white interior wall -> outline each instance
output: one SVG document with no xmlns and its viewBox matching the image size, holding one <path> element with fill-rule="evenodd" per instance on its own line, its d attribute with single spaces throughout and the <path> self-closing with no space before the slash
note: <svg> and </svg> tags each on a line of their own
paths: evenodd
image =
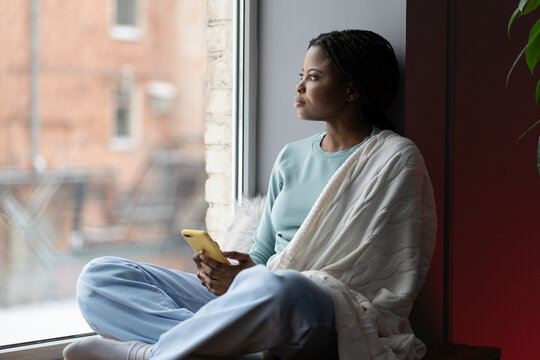
<svg viewBox="0 0 540 360">
<path fill-rule="evenodd" d="M 266 193 L 270 173 L 275 159 L 279 151 L 286 143 L 306 137 L 324 129 L 324 123 L 316 123 L 298 119 L 293 103 L 297 84 L 309 40 L 323 32 L 356 28 L 371 30 L 385 37 L 393 46 L 400 64 L 401 76 L 401 90 L 389 114 L 399 130 L 402 126 L 404 110 L 404 78 L 406 14 L 406 0 L 261 0 L 258 4 L 258 94 L 256 164 L 256 192 Z"/>
</svg>

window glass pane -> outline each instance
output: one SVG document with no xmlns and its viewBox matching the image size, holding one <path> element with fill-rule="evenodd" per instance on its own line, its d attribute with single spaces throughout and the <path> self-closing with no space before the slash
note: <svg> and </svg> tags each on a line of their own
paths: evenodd
<svg viewBox="0 0 540 360">
<path fill-rule="evenodd" d="M 131 99 L 131 91 L 125 86 L 120 85 L 117 94 L 115 101 L 116 108 L 115 123 L 115 132 L 114 136 L 117 137 L 122 138 L 122 137 L 126 138 L 131 136 L 131 129 L 130 122 L 132 121 L 131 116 L 130 108 L 131 104 L 130 97 Z"/>
<path fill-rule="evenodd" d="M 135 24 L 137 19 L 145 23 L 145 36 L 138 42 L 120 42 L 109 38 L 108 29 L 115 7 L 113 1 L 78 0 L 74 1 L 0 1 L 0 328 L 0 346 L 70 335 L 90 331 L 79 314 L 75 301 L 75 284 L 81 269 L 92 258 L 107 255 L 119 256 L 193 272 L 192 251 L 179 236 L 179 228 L 206 229 L 205 168 L 204 123 L 205 119 L 206 23 L 203 0 L 118 1 L 118 23 Z M 130 147 L 112 146 L 112 139 L 129 137 Z"/>
<path fill-rule="evenodd" d="M 137 12 L 138 0 L 116 0 L 116 23 L 119 25 L 133 26 L 137 26 Z"/>
<path fill-rule="evenodd" d="M 129 137 L 130 133 L 129 128 L 129 110 L 127 107 L 123 106 L 119 106 L 117 110 L 116 125 L 116 134 L 114 134 L 118 137 Z"/>
</svg>

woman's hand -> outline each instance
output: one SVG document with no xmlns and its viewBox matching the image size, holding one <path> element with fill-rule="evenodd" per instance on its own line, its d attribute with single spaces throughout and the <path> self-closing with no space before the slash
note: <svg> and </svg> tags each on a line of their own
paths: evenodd
<svg viewBox="0 0 540 360">
<path fill-rule="evenodd" d="M 197 266 L 198 271 L 197 276 L 210 292 L 216 295 L 221 295 L 225 293 L 238 273 L 243 270 L 250 267 L 255 266 L 255 264 L 248 254 L 234 251 L 224 251 L 223 254 L 228 258 L 233 259 L 238 261 L 238 264 L 232 265 L 221 263 L 204 255 L 203 251 L 198 251 L 193 255 L 193 259 Z"/>
</svg>

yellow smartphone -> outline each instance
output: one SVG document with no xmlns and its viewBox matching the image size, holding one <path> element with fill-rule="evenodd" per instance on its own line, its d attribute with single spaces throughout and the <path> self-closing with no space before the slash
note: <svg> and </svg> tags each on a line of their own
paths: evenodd
<svg viewBox="0 0 540 360">
<path fill-rule="evenodd" d="M 229 260 L 224 256 L 220 249 L 218 244 L 213 240 L 207 232 L 200 230 L 183 229 L 181 233 L 184 238 L 195 251 L 204 250 L 204 254 L 209 257 L 215 260 L 226 264 L 230 264 Z"/>
</svg>

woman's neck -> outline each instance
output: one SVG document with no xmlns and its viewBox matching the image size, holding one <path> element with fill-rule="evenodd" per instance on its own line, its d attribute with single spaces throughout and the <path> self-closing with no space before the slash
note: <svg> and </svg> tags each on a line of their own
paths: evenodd
<svg viewBox="0 0 540 360">
<path fill-rule="evenodd" d="M 321 143 L 321 148 L 327 152 L 335 152 L 349 149 L 360 143 L 371 134 L 372 130 L 371 124 L 363 122 L 359 122 L 354 124 L 334 123 L 327 122 L 326 127 L 326 134 Z"/>
</svg>

